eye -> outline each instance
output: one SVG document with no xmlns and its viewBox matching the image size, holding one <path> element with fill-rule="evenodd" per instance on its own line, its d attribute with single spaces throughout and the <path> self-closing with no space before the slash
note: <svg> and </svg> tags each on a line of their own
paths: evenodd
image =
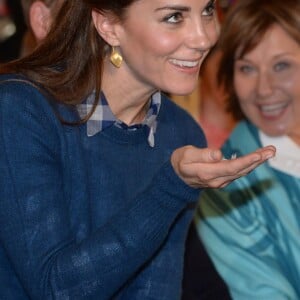
<svg viewBox="0 0 300 300">
<path fill-rule="evenodd" d="M 244 65 L 242 64 L 240 65 L 239 65 L 237 69 L 238 69 L 238 71 L 244 74 L 249 74 L 254 71 L 254 67 L 253 67 L 249 65 L 244 64 Z"/>
<path fill-rule="evenodd" d="M 209 16 L 209 17 L 214 15 L 216 10 L 216 0 L 211 0 L 211 2 L 210 0 L 204 9 L 203 12 L 203 16 Z"/>
<path fill-rule="evenodd" d="M 275 72 L 278 72 L 286 69 L 290 67 L 290 64 L 286 62 L 279 62 L 275 64 L 273 68 Z"/>
<path fill-rule="evenodd" d="M 169 23 L 175 23 L 173 24 L 179 23 L 183 20 L 183 16 L 181 12 L 176 12 L 171 14 L 170 14 L 164 17 L 163 21 Z"/>
</svg>

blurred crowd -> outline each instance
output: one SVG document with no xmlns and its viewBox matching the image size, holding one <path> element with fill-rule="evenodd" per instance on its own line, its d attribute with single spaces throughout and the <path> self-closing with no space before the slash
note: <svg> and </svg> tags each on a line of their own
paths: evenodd
<svg viewBox="0 0 300 300">
<path fill-rule="evenodd" d="M 19 55 L 23 36 L 26 30 L 26 27 L 23 18 L 21 5 L 19 0 L 0 0 L 0 62 L 4 62 L 13 59 L 17 58 Z"/>
</svg>

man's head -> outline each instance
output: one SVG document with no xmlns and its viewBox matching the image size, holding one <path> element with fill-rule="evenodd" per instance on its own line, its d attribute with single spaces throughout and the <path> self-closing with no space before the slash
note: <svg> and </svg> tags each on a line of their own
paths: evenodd
<svg viewBox="0 0 300 300">
<path fill-rule="evenodd" d="M 52 23 L 53 17 L 57 9 L 58 4 L 59 0 L 22 0 L 21 3 L 22 3 L 24 18 L 29 30 L 31 31 L 37 44 L 46 37 Z"/>
</svg>

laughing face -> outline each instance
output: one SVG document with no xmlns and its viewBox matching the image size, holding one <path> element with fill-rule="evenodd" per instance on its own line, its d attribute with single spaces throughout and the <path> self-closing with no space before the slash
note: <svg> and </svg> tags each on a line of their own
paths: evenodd
<svg viewBox="0 0 300 300">
<path fill-rule="evenodd" d="M 213 0 L 138 0 L 131 5 L 127 12 L 125 21 L 117 27 L 117 32 L 119 43 L 119 50 L 122 54 L 124 63 L 122 66 L 127 82 L 130 77 L 138 86 L 152 90 L 158 89 L 172 93 L 181 95 L 191 93 L 196 86 L 197 82 L 200 65 L 210 49 L 215 43 L 218 35 L 217 30 L 215 5 Z"/>
<path fill-rule="evenodd" d="M 294 140 L 300 133 L 300 85 L 299 81 L 300 75 L 300 45 L 279 26 L 274 24 L 266 33 L 256 47 L 241 58 L 236 60 L 234 66 L 234 84 L 236 93 L 242 110 L 248 119 L 261 129 L 266 134 L 272 136 L 288 135 Z"/>
</svg>

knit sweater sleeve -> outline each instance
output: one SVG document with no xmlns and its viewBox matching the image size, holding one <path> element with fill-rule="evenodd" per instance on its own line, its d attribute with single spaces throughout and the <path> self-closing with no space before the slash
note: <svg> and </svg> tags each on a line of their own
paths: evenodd
<svg viewBox="0 0 300 300">
<path fill-rule="evenodd" d="M 110 299 L 140 267 L 151 258 L 164 241 L 174 220 L 189 202 L 197 198 L 199 191 L 189 188 L 175 174 L 169 162 L 163 165 L 147 189 L 134 198 L 127 207 L 117 214 L 102 227 L 77 243 L 71 229 L 67 196 L 64 183 L 63 170 L 63 163 L 65 144 L 62 127 L 49 104 L 37 89 L 23 83 L 8 83 L 0 85 L 0 212 L 0 240 L 13 270 L 30 299 L 100 299 Z"/>
</svg>

